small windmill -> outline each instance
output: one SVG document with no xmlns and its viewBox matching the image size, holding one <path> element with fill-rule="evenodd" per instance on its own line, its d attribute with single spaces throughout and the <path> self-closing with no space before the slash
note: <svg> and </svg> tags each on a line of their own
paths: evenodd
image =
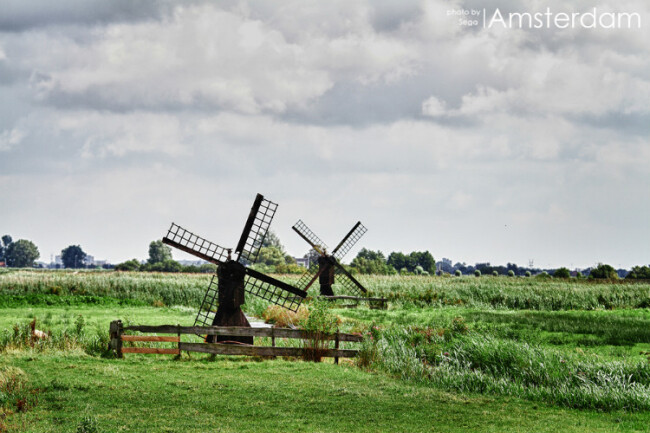
<svg viewBox="0 0 650 433">
<path fill-rule="evenodd" d="M 307 291 L 317 278 L 319 279 L 320 289 L 320 294 L 324 296 L 334 296 L 332 288 L 336 275 L 339 283 L 343 285 L 348 290 L 361 295 L 367 294 L 367 290 L 341 265 L 340 261 L 350 250 L 363 235 L 367 230 L 359 221 L 355 225 L 334 249 L 331 254 L 327 254 L 327 246 L 306 225 L 301 219 L 292 228 L 301 237 L 319 254 L 318 263 L 318 267 L 310 266 L 297 283 L 297 286 L 302 290 Z"/>
<path fill-rule="evenodd" d="M 163 239 L 164 243 L 217 265 L 217 273 L 213 276 L 206 292 L 195 321 L 195 326 L 251 326 L 241 310 L 241 305 L 245 303 L 245 292 L 262 298 L 292 311 L 296 311 L 307 294 L 304 291 L 245 266 L 255 263 L 277 207 L 276 203 L 266 200 L 261 194 L 257 194 L 239 241 L 235 250 L 236 258 L 231 257 L 232 251 L 198 236 L 173 223 Z M 235 341 L 252 344 L 253 337 L 236 337 L 219 335 L 216 341 Z M 208 342 L 214 342 L 213 338 Z"/>
</svg>

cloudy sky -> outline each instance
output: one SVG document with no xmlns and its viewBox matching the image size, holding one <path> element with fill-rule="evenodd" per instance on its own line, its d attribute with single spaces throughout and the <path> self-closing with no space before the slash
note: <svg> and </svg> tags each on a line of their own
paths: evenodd
<svg viewBox="0 0 650 433">
<path fill-rule="evenodd" d="M 385 251 L 430 250 L 436 259 L 521 265 L 583 267 L 602 262 L 623 267 L 650 263 L 650 4 L 644 0 L 559 0 L 303 1 L 209 1 L 0 0 L 0 232 L 35 241 L 45 262 L 69 244 L 79 244 L 88 254 L 114 262 L 147 257 L 148 243 L 163 236 L 172 220 L 226 247 L 235 245 L 256 192 L 280 204 L 272 226 L 291 254 L 302 255 L 308 248 L 289 227 L 301 218 L 327 243 L 334 246 L 358 219 L 370 229 L 358 246 Z M 591 12 L 596 7 L 599 13 L 637 13 L 642 25 L 626 28 L 463 26 L 456 11 L 476 9 L 482 13 Z"/>
</svg>

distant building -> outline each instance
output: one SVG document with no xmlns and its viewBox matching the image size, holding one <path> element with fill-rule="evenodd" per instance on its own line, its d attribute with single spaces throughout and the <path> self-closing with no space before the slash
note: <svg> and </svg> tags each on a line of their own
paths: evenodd
<svg viewBox="0 0 650 433">
<path fill-rule="evenodd" d="M 6 267 L 6 265 L 4 261 L 0 261 L 0 267 Z"/>
<path fill-rule="evenodd" d="M 297 265 L 298 265 L 305 268 L 309 268 L 310 264 L 309 257 L 300 258 L 294 257 L 293 258 Z"/>
</svg>

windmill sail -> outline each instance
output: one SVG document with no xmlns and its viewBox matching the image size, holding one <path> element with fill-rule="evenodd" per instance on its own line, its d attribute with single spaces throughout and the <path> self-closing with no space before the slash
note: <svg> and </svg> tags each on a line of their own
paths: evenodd
<svg viewBox="0 0 650 433">
<path fill-rule="evenodd" d="M 243 264 L 256 262 L 263 243 L 278 205 L 264 198 L 261 194 L 257 194 L 256 198 L 250 212 L 243 231 L 235 251 L 238 255 L 237 260 Z"/>
<path fill-rule="evenodd" d="M 367 291 L 360 282 L 355 279 L 341 264 L 337 262 L 335 266 L 336 282 L 344 286 L 349 292 L 354 293 L 360 296 L 367 294 Z"/>
<path fill-rule="evenodd" d="M 216 312 L 216 308 L 218 303 L 218 279 L 216 275 L 213 275 L 200 307 L 195 321 L 194 326 L 212 326 Z"/>
<path fill-rule="evenodd" d="M 224 262 L 228 259 L 228 250 L 193 233 L 181 227 L 173 222 L 167 234 L 162 240 L 162 242 L 207 261 L 218 265 Z"/>
<path fill-rule="evenodd" d="M 321 271 L 320 267 L 316 264 L 312 264 L 303 274 L 296 284 L 298 288 L 304 291 L 307 291 L 320 275 Z"/>
<path fill-rule="evenodd" d="M 314 232 L 310 230 L 302 220 L 300 220 L 291 228 L 300 236 L 315 250 L 321 255 L 324 255 L 327 248 L 327 245 L 321 240 L 318 237 Z"/>
<path fill-rule="evenodd" d="M 332 255 L 340 261 L 353 247 L 362 236 L 366 233 L 367 229 L 359 221 L 350 231 L 337 246 L 332 252 Z"/>
<path fill-rule="evenodd" d="M 307 293 L 279 280 L 275 279 L 250 268 L 246 268 L 245 291 L 250 294 L 260 297 L 270 302 L 293 311 L 297 311 L 302 301 L 307 295 Z"/>
</svg>

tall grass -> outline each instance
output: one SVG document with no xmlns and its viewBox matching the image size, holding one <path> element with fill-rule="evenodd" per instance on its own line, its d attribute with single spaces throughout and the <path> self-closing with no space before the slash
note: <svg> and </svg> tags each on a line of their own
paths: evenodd
<svg viewBox="0 0 650 433">
<path fill-rule="evenodd" d="M 543 310 L 584 310 L 626 308 L 650 308 L 650 283 L 600 282 L 591 280 L 518 278 L 498 277 L 494 278 L 417 276 L 359 276 L 360 281 L 376 296 L 383 296 L 394 302 L 418 306 L 439 305 L 463 305 L 481 308 L 487 307 L 496 308 Z"/>
<path fill-rule="evenodd" d="M 500 339 L 481 334 L 460 332 L 452 326 L 426 330 L 404 327 L 391 327 L 384 331 L 374 328 L 370 338 L 364 342 L 360 362 L 367 367 L 376 368 L 406 379 L 424 383 L 443 389 L 463 392 L 507 395 L 574 408 L 608 410 L 650 410 L 650 363 L 641 360 L 601 361 L 597 357 L 568 353 L 524 342 Z"/>
<path fill-rule="evenodd" d="M 211 276 L 200 274 L 150 273 L 128 272 L 86 271 L 77 272 L 65 271 L 42 271 L 20 270 L 0 275 L 0 295 L 13 297 L 15 303 L 31 295 L 51 295 L 64 298 L 72 296 L 100 297 L 137 301 L 149 305 L 180 305 L 197 307 L 201 303 Z"/>
<path fill-rule="evenodd" d="M 371 295 L 387 297 L 393 304 L 420 306 L 462 305 L 480 308 L 488 307 L 494 308 L 545 310 L 584 310 L 626 308 L 650 308 L 650 282 L 603 282 L 573 279 L 549 279 L 495 277 L 485 278 L 463 277 L 446 278 L 433 276 L 361 276 L 357 277 L 369 290 Z M 203 274 L 153 273 L 92 271 L 51 271 L 17 270 L 0 274 L 0 295 L 23 296 L 34 294 L 62 296 L 71 295 L 95 296 L 134 300 L 147 304 L 182 305 L 196 307 L 200 304 L 211 276 Z M 297 282 L 299 275 L 282 275 L 278 278 L 291 283 Z M 268 304 L 258 303 L 250 306 L 256 313 L 262 313 Z M 345 289 L 337 283 L 334 288 L 337 294 L 346 294 Z M 310 289 L 311 295 L 318 294 L 317 286 Z M 248 297 L 247 302 L 255 303 L 255 297 Z"/>
<path fill-rule="evenodd" d="M 48 329 L 39 323 L 35 325 L 48 334 L 46 339 L 37 339 L 33 338 L 29 320 L 14 324 L 11 329 L 5 329 L 0 332 L 0 353 L 10 351 L 32 351 L 36 352 L 57 351 L 63 351 L 67 352 L 74 351 L 84 352 L 93 356 L 106 356 L 110 354 L 109 347 L 110 337 L 107 329 L 101 328 L 98 324 L 93 328 L 87 328 L 85 318 L 79 314 L 74 322 L 58 329 Z"/>
</svg>

